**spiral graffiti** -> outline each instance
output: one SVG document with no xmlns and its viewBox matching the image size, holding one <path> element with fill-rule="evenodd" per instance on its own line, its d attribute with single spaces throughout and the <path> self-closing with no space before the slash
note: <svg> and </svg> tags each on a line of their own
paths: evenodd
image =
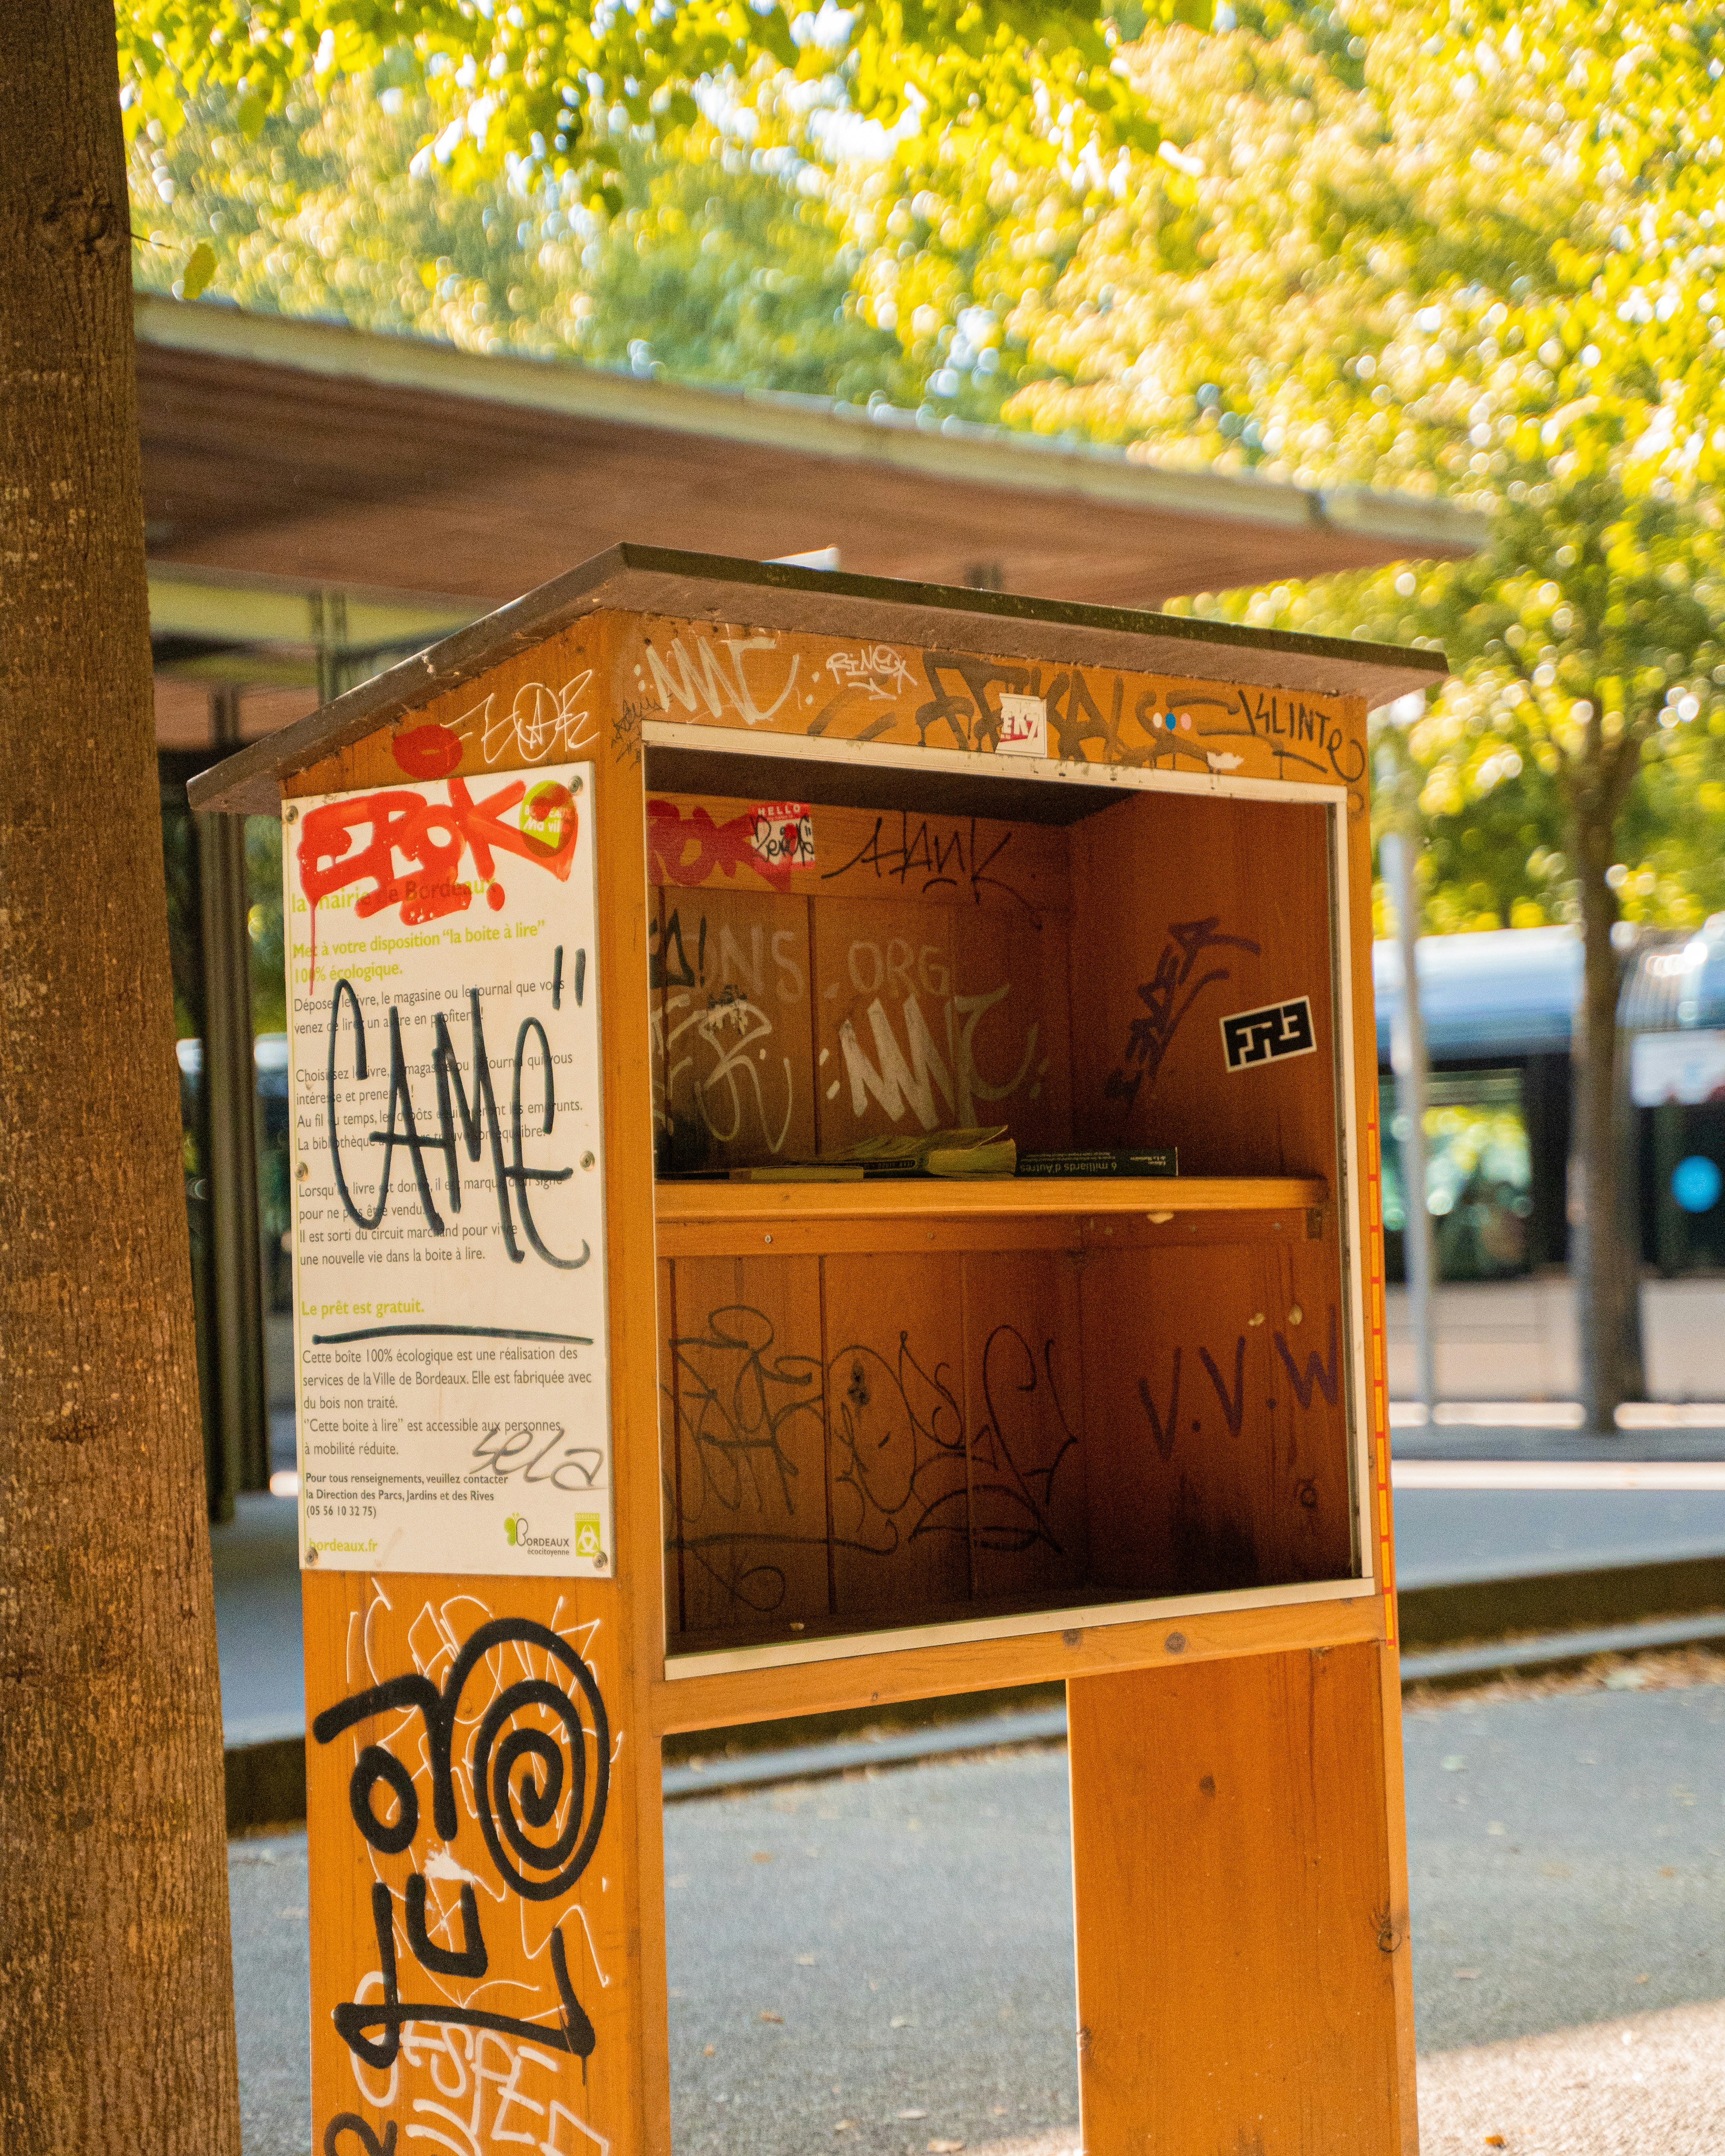
<svg viewBox="0 0 1725 2156">
<path fill-rule="evenodd" d="M 460 1824 L 452 1758 L 462 1691 L 484 1659 L 499 1648 L 518 1645 L 540 1650 L 566 1680 L 527 1677 L 502 1690 L 481 1717 L 469 1758 L 479 1825 L 497 1871 L 519 1894 L 531 1900 L 552 1900 L 567 1892 L 591 1860 L 603 1826 L 608 1794 L 611 1746 L 608 1713 L 594 1674 L 576 1649 L 549 1628 L 526 1619 L 502 1618 L 482 1625 L 466 1640 L 440 1688 L 419 1672 L 405 1673 L 341 1701 L 317 1716 L 311 1733 L 321 1745 L 367 1721 L 408 1708 L 423 1715 L 429 1752 L 434 1823 L 444 1842 L 453 1841 Z M 350 1807 L 356 1824 L 372 1846 L 393 1855 L 408 1848 L 418 1825 L 418 1804 L 409 1772 L 384 1746 L 372 1744 L 361 1753 L 350 1780 Z M 393 1821 L 380 1817 L 375 1801 L 381 1784 L 397 1799 Z M 537 1709 L 552 1717 L 556 1731 L 521 1719 Z"/>
<path fill-rule="evenodd" d="M 602 1826 L 608 1791 L 610 1749 L 608 1720 L 602 1697 L 584 1660 L 557 1640 L 557 1658 L 571 1672 L 578 1697 L 545 1679 L 526 1680 L 503 1691 L 485 1715 L 474 1741 L 470 1765 L 480 1825 L 495 1867 L 525 1898 L 549 1901 L 566 1893 L 591 1859 Z M 517 1717 L 535 1707 L 547 1709 L 562 1724 L 562 1745 L 541 1726 L 508 1727 Z M 582 1700 L 591 1715 L 596 1760 L 588 1774 Z M 548 1842 L 534 1838 L 554 1825 L 567 1784 L 565 1825 Z"/>
</svg>

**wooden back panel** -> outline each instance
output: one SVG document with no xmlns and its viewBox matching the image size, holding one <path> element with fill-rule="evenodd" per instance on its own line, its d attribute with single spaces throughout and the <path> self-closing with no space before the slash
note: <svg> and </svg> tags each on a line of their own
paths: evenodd
<svg viewBox="0 0 1725 2156">
<path fill-rule="evenodd" d="M 855 1254 L 671 1260 L 665 1405 L 677 1436 L 666 1553 L 666 1599 L 676 1647 L 946 1619 L 1082 1589 L 1089 1575 L 1076 1262 L 1056 1249 L 875 1256 L 853 1235 Z"/>
<path fill-rule="evenodd" d="M 1183 1173 L 1302 1173 L 1336 1178 L 1333 979 L 1328 850 L 1323 805 L 1138 793 L 1072 829 L 1073 1114 L 1080 1143 L 1178 1145 Z M 1309 997 L 1317 1051 L 1230 1074 L 1224 1061 L 1220 1024 L 1225 1016 Z"/>
<path fill-rule="evenodd" d="M 1118 1248 L 1092 1258 L 1083 1273 L 1084 1419 L 1089 1430 L 1110 1434 L 1106 1454 L 1091 1445 L 1091 1543 L 1095 1579 L 1135 1593 L 1202 1594 L 1347 1577 L 1353 1567 L 1343 1302 L 1334 1241 L 1275 1237 L 1184 1250 L 1134 1249 L 1123 1234 Z"/>
<path fill-rule="evenodd" d="M 648 803 L 658 1044 L 661 1167 L 668 1170 L 764 1163 L 842 1147 L 868 1136 L 1004 1121 L 1026 1148 L 1070 1142 L 1066 839 L 1063 831 L 968 818 L 922 818 L 816 807 L 809 814 L 812 844 L 801 857 L 772 850 L 773 822 L 747 800 L 655 794 Z"/>
</svg>

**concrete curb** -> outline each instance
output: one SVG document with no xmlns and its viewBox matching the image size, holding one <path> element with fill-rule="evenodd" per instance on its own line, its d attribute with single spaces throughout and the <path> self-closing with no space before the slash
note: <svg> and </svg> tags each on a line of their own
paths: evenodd
<svg viewBox="0 0 1725 2156">
<path fill-rule="evenodd" d="M 1399 1598 L 1403 1686 L 1465 1686 L 1504 1676 L 1577 1669 L 1602 1654 L 1629 1655 L 1725 1639 L 1725 1556 L 1569 1573 L 1495 1578 L 1407 1590 Z M 1015 1711 L 978 1713 L 974 1697 L 926 1702 L 887 1711 L 794 1720 L 763 1728 L 711 1732 L 677 1741 L 663 1768 L 665 1800 L 676 1802 L 945 1758 L 1064 1743 L 1066 1717 L 1059 1685 L 1013 1693 Z M 232 1835 L 304 1820 L 306 1791 L 305 1738 L 295 1736 L 230 1748 L 224 1754 L 228 1832 Z"/>
<path fill-rule="evenodd" d="M 1543 1635 L 1725 1609 L 1725 1556 L 1710 1556 L 1561 1573 L 1491 1578 L 1404 1590 L 1399 1594 L 1399 1630 L 1405 1654 L 1525 1635 Z"/>
</svg>

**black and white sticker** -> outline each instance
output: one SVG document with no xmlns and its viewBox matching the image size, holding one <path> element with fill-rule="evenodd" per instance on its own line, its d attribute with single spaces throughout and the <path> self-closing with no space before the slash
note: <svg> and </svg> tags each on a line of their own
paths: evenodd
<svg viewBox="0 0 1725 2156">
<path fill-rule="evenodd" d="M 1317 1045 L 1309 998 L 1304 997 L 1230 1016 L 1220 1020 L 1227 1069 L 1235 1072 L 1316 1051 Z"/>
</svg>

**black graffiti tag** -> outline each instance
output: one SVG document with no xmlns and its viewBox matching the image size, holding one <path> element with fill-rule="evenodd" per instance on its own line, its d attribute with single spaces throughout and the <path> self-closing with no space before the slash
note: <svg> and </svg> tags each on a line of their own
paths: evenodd
<svg viewBox="0 0 1725 2156">
<path fill-rule="evenodd" d="M 378 1717 L 416 1712 L 422 1719 L 430 1769 L 433 1823 L 444 1845 L 454 1843 L 461 1823 L 453 1763 L 461 1695 L 475 1669 L 497 1650 L 511 1645 L 540 1650 L 554 1675 L 529 1676 L 501 1690 L 476 1724 L 466 1763 L 479 1827 L 493 1863 L 510 1889 L 524 1899 L 543 1902 L 567 1895 L 590 1861 L 604 1823 L 611 1764 L 608 1717 L 596 1678 L 583 1656 L 557 1633 L 527 1619 L 497 1619 L 478 1627 L 459 1652 L 441 1687 L 418 1671 L 406 1672 L 342 1699 L 315 1718 L 311 1735 L 321 1745 Z M 437 1999 L 415 2002 L 399 1996 L 392 1889 L 378 1880 L 371 1892 L 383 1996 L 340 2003 L 333 2014 L 338 2033 L 357 2056 L 382 2071 L 394 2064 L 404 2026 L 412 2022 L 463 2025 L 522 2037 L 588 2061 L 596 2046 L 593 2025 L 573 1991 L 561 1928 L 553 1927 L 548 1944 L 560 2001 L 556 2024 L 518 2019 Z M 383 1744 L 368 1743 L 359 1752 L 348 1786 L 351 1815 L 367 1842 L 384 1855 L 399 1855 L 411 1847 L 419 1826 L 418 1793 L 410 1768 Z M 441 1947 L 429 1937 L 425 1873 L 415 1870 L 403 1894 L 405 1938 L 421 1965 L 434 1974 L 479 1979 L 490 1966 L 476 1898 L 470 1883 L 460 1887 L 461 1944 Z M 557 1732 L 523 1718 L 530 1712 L 549 1717 Z"/>
</svg>

